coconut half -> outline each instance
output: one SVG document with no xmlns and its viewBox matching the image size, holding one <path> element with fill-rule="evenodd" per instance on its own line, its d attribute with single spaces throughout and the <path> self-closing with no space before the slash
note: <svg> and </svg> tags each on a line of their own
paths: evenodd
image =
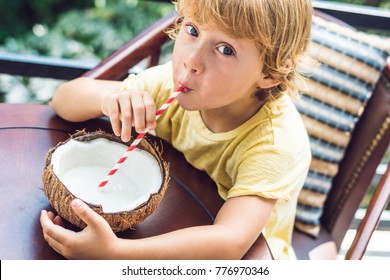
<svg viewBox="0 0 390 280">
<path fill-rule="evenodd" d="M 70 203 L 75 197 L 84 201 L 96 212 L 106 219 L 115 233 L 132 227 L 141 222 L 156 209 L 164 195 L 169 183 L 169 171 L 168 164 L 162 159 L 161 154 L 155 145 L 145 138 L 138 144 L 136 149 L 131 152 L 125 162 L 121 164 L 119 169 L 114 175 L 110 176 L 108 184 L 103 187 L 98 187 L 101 181 L 103 181 L 108 173 L 129 147 L 116 136 L 100 131 L 89 133 L 82 131 L 73 135 L 67 140 L 58 144 L 48 151 L 42 177 L 44 191 L 50 203 L 60 216 L 82 229 L 87 225 L 73 212 Z"/>
</svg>

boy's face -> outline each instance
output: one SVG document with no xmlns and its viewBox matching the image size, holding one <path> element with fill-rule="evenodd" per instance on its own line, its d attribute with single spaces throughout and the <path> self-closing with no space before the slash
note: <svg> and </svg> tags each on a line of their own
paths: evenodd
<svg viewBox="0 0 390 280">
<path fill-rule="evenodd" d="M 254 102 L 251 96 L 257 87 L 264 87 L 267 80 L 262 73 L 263 65 L 261 59 L 260 54 L 253 41 L 234 38 L 219 30 L 213 26 L 198 25 L 189 18 L 185 17 L 177 37 L 173 53 L 173 73 L 175 88 L 181 83 L 185 88 L 182 94 L 177 97 L 179 103 L 184 109 L 191 110 L 199 110 L 225 108 L 238 105 L 243 106 L 253 104 Z"/>
</svg>

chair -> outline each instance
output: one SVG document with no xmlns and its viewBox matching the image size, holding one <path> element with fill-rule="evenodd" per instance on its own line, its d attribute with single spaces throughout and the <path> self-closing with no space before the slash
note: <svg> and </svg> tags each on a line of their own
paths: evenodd
<svg viewBox="0 0 390 280">
<path fill-rule="evenodd" d="M 348 134 L 348 141 L 345 141 L 339 160 L 335 161 L 320 157 L 316 165 L 326 162 L 328 165 L 325 169 L 333 170 L 333 174 L 325 176 L 329 185 L 328 189 L 321 199 L 321 206 L 309 207 L 309 212 L 313 210 L 317 211 L 318 219 L 311 224 L 312 220 L 305 224 L 305 219 L 297 220 L 297 225 L 292 238 L 292 245 L 298 259 L 332 259 L 336 258 L 344 237 L 364 196 L 368 189 L 376 169 L 385 152 L 389 148 L 390 136 L 390 65 L 385 68 L 376 68 L 379 78 L 375 78 L 365 97 L 353 118 L 353 127 L 347 132 L 342 135 Z M 158 21 L 139 35 L 132 39 L 124 46 L 105 59 L 94 68 L 83 75 L 89 78 L 118 80 L 126 76 L 130 68 L 134 66 L 144 58 L 148 59 L 148 67 L 158 64 L 161 47 L 167 42 L 167 37 L 164 31 L 175 21 L 176 13 L 172 12 Z M 359 227 L 354 241 L 346 255 L 346 259 L 361 259 L 364 254 L 366 247 L 390 196 L 389 166 L 371 199 L 367 213 Z M 313 152 L 315 162 L 318 149 L 322 149 L 321 143 L 327 142 L 317 136 L 320 125 L 313 125 L 313 116 L 306 112 L 313 105 L 297 104 L 307 125 L 313 127 L 308 130 L 311 137 L 318 147 Z M 304 100 L 314 101 L 318 107 L 311 114 L 317 114 L 324 104 L 329 108 L 335 108 L 339 105 L 333 105 L 337 94 L 328 100 L 322 100 L 317 96 L 310 96 L 306 98 L 304 93 Z M 340 151 L 338 144 L 325 143 L 328 150 L 332 148 L 336 151 Z M 304 231 L 307 225 L 316 227 L 317 233 Z M 333 64 L 331 55 L 330 68 L 336 71 L 336 79 L 339 71 Z M 319 80 L 319 86 L 314 91 L 321 91 L 324 86 L 323 82 Z M 326 125 L 334 121 L 337 128 L 338 119 L 325 120 Z M 329 57 L 322 57 L 322 64 L 326 64 Z M 326 92 L 322 95 L 325 99 L 331 95 Z M 317 17 L 324 18 L 324 15 L 317 13 Z M 350 106 L 350 101 L 342 103 Z M 324 85 L 328 90 L 334 88 Z M 318 175 L 314 169 L 313 174 Z M 337 20 L 338 24 L 342 21 Z"/>
</svg>

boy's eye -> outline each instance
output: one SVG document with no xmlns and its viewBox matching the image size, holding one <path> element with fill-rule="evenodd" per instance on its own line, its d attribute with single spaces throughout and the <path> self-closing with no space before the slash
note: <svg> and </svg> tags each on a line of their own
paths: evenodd
<svg viewBox="0 0 390 280">
<path fill-rule="evenodd" d="M 234 51 L 232 47 L 231 49 L 231 47 L 227 45 L 222 45 L 224 46 L 220 46 L 217 48 L 219 52 L 220 51 L 223 54 L 229 56 L 230 56 L 234 55 Z"/>
<path fill-rule="evenodd" d="M 198 31 L 193 26 L 189 25 L 187 25 L 186 28 L 187 33 L 191 35 L 192 36 L 197 37 L 198 35 Z"/>
</svg>

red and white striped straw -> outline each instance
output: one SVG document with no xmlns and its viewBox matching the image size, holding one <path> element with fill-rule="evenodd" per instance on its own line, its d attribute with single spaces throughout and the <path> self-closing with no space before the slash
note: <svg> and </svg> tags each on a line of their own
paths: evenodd
<svg viewBox="0 0 390 280">
<path fill-rule="evenodd" d="M 139 143 L 143 138 L 149 130 L 149 128 L 146 128 L 144 132 L 140 133 L 136 138 L 131 144 L 126 151 L 111 170 L 109 172 L 105 178 L 99 185 L 99 187 L 103 187 L 106 186 L 109 181 L 110 177 L 114 175 L 118 170 L 120 168 L 121 164 L 125 162 L 128 157 L 129 153 L 134 150 Z M 167 100 L 156 112 L 156 121 L 160 117 L 169 106 L 182 91 L 184 87 L 180 85 L 175 92 L 173 92 L 169 98 Z"/>
</svg>

